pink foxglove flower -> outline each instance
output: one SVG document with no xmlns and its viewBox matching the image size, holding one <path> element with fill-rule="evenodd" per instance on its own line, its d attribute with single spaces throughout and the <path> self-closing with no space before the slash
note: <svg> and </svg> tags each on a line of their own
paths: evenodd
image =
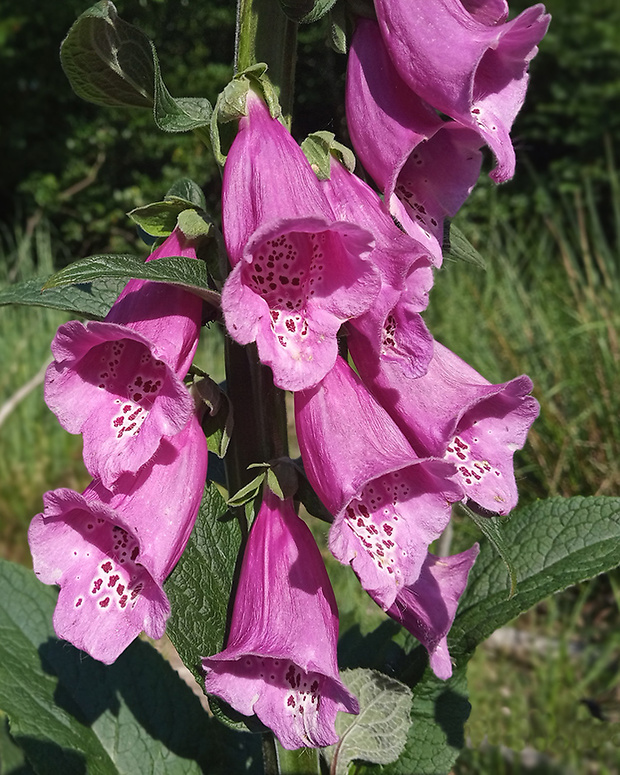
<svg viewBox="0 0 620 775">
<path fill-rule="evenodd" d="M 393 63 L 402 78 L 416 95 L 464 126 L 475 129 L 496 155 L 497 165 L 490 176 L 498 183 L 507 180 L 514 174 L 515 156 L 510 136 L 511 126 L 523 103 L 528 81 L 527 65 L 537 52 L 537 46 L 547 30 L 550 18 L 541 4 L 530 7 L 513 20 L 506 21 L 507 3 L 492 0 L 375 0 L 377 15 L 383 37 Z"/>
<path fill-rule="evenodd" d="M 280 501 L 271 491 L 266 490 L 262 507 L 252 527 L 244 555 L 235 601 L 227 646 L 221 653 L 203 659 L 207 692 L 219 696 L 244 715 L 255 715 L 275 733 L 284 748 L 321 747 L 338 742 L 334 722 L 338 711 L 359 713 L 358 702 L 340 680 L 336 656 L 338 629 L 338 614 L 334 595 L 319 551 L 307 526 L 295 513 L 291 500 Z"/>
<path fill-rule="evenodd" d="M 533 386 L 528 376 L 522 375 L 506 383 L 491 384 L 460 358 L 436 341 L 427 373 L 418 379 L 408 379 L 400 363 L 379 358 L 367 348 L 365 341 L 352 331 L 349 337 L 350 352 L 364 382 L 393 418 L 418 454 L 443 458 L 456 466 L 458 480 L 467 498 L 496 513 L 506 514 L 516 506 L 518 497 L 513 464 L 513 453 L 524 445 L 527 434 L 539 411 L 538 401 L 529 394 Z"/>
<path fill-rule="evenodd" d="M 317 387 L 295 394 L 296 428 L 306 474 L 319 497 L 334 517 L 329 539 L 330 550 L 341 563 L 351 565 L 364 588 L 383 609 L 390 609 L 401 590 L 418 580 L 430 544 L 442 533 L 450 518 L 450 504 L 462 498 L 462 491 L 450 478 L 454 472 L 453 466 L 440 460 L 420 459 L 388 414 L 370 394 L 357 376 L 344 360 L 338 358 L 335 366 Z"/>
<path fill-rule="evenodd" d="M 51 346 L 55 359 L 48 369 L 45 384 L 45 401 L 69 433 L 82 433 L 84 440 L 84 462 L 89 472 L 109 488 L 123 472 L 135 472 L 153 456 L 163 438 L 180 432 L 186 425 L 193 410 L 192 401 L 182 381 L 191 363 L 198 341 L 202 302 L 196 295 L 170 285 L 132 279 L 126 286 L 104 322 L 91 321 L 85 324 L 75 321 L 60 326 Z M 149 260 L 171 255 L 195 256 L 195 250 L 176 229 Z"/>
<path fill-rule="evenodd" d="M 379 289 L 379 278 L 369 258 L 373 235 L 353 224 L 339 221 L 334 215 L 320 185 L 305 156 L 283 125 L 270 117 L 267 107 L 258 96 L 249 91 L 247 99 L 248 115 L 240 120 L 238 133 L 226 161 L 223 184 L 223 223 L 225 239 L 233 269 L 223 288 L 222 305 L 228 332 L 240 345 L 256 341 L 260 360 L 272 368 L 275 384 L 283 389 L 298 390 L 316 384 L 333 365 L 337 354 L 337 332 L 343 322 L 362 313 L 369 308 Z"/>
<path fill-rule="evenodd" d="M 447 644 L 447 636 L 455 617 L 459 600 L 465 589 L 469 573 L 479 552 L 479 544 L 474 544 L 470 549 L 457 555 L 438 557 L 429 553 L 424 563 L 419 577 L 414 584 L 406 587 L 400 591 L 394 603 L 387 611 L 388 615 L 401 624 L 419 640 L 429 653 L 430 666 L 437 677 L 445 680 L 452 675 L 452 665 Z"/>
<path fill-rule="evenodd" d="M 357 24 L 348 61 L 346 96 L 347 122 L 354 147 L 361 161 L 385 195 L 385 200 L 391 212 L 407 232 L 420 241 L 431 254 L 436 265 L 440 265 L 442 260 L 443 223 L 446 216 L 454 216 L 471 191 L 479 176 L 481 161 L 480 147 L 482 142 L 476 132 L 453 121 L 445 121 L 404 82 L 391 62 L 377 24 L 371 20 L 360 19 Z"/>
<path fill-rule="evenodd" d="M 170 607 L 162 585 L 181 555 L 194 525 L 203 492 L 207 466 L 207 448 L 200 424 L 193 416 L 182 432 L 162 442 L 153 459 L 135 475 L 125 474 L 118 480 L 113 493 L 104 488 L 99 481 L 93 481 L 82 494 L 63 488 L 44 494 L 44 512 L 34 517 L 28 530 L 35 574 L 45 584 L 59 584 L 61 589 L 53 620 L 56 634 L 106 664 L 112 663 L 142 630 L 154 638 L 162 637 Z"/>
<path fill-rule="evenodd" d="M 419 314 L 428 306 L 428 295 L 434 281 L 428 249 L 396 226 L 379 197 L 370 187 L 332 157 L 330 178 L 322 183 L 335 212 L 342 218 L 372 231 L 375 236 L 375 247 L 372 256 L 381 278 L 381 287 L 378 295 L 370 309 L 346 324 L 365 334 L 367 346 L 384 358 L 396 358 L 407 367 L 409 376 L 416 377 L 424 373 L 432 354 L 433 339 Z"/>
</svg>

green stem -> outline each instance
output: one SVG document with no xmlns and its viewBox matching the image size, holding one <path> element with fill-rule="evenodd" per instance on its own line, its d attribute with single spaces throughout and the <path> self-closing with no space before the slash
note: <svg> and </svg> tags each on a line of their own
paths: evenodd
<svg viewBox="0 0 620 775">
<path fill-rule="evenodd" d="M 256 474 L 247 470 L 250 463 L 263 462 L 288 455 L 286 408 L 284 392 L 274 387 L 271 370 L 260 363 L 254 344 L 244 348 L 226 338 L 226 368 L 228 396 L 233 406 L 235 426 L 227 455 L 227 470 L 229 493 L 236 493 Z M 283 113 L 290 119 L 292 108 L 296 47 L 296 25 L 287 19 L 276 0 L 238 0 L 235 63 L 235 70 L 240 71 L 260 61 L 268 63 L 270 81 L 278 90 Z"/>
<path fill-rule="evenodd" d="M 277 93 L 285 120 L 290 129 L 293 103 L 297 39 L 297 25 L 286 17 L 277 0 L 238 0 L 235 57 L 235 73 L 259 62 L 265 62 L 268 66 L 268 76 Z"/>
</svg>

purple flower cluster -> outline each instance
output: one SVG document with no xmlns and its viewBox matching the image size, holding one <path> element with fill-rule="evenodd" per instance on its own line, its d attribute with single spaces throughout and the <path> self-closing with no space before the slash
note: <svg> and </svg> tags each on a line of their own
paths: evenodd
<svg viewBox="0 0 620 775">
<path fill-rule="evenodd" d="M 428 552 L 449 522 L 452 503 L 470 501 L 495 514 L 507 514 L 518 502 L 512 455 L 522 446 L 539 409 L 527 375 L 494 386 L 432 337 L 422 318 L 436 267 L 442 263 L 443 222 L 460 208 L 480 175 L 481 145 L 488 144 L 498 160 L 491 177 L 500 182 L 514 174 L 514 153 L 508 132 L 524 98 L 528 64 L 550 20 L 539 4 L 508 23 L 505 0 L 375 0 L 377 20 L 359 19 L 349 55 L 346 114 L 355 150 L 383 193 L 384 199 L 332 157 L 330 180 L 319 181 L 298 145 L 255 93 L 248 92 L 247 108 L 226 162 L 223 187 L 223 227 L 233 269 L 223 289 L 222 304 L 228 333 L 241 344 L 256 343 L 261 361 L 272 368 L 275 385 L 295 392 L 295 423 L 306 476 L 333 517 L 328 546 L 340 562 L 351 565 L 365 590 L 387 614 L 408 629 L 428 650 L 431 669 L 444 680 L 453 672 L 446 639 L 479 547 L 445 558 Z M 335 658 L 337 617 L 332 593 L 314 541 L 288 501 L 267 492 L 246 547 L 226 649 L 203 660 L 207 688 L 246 716 L 255 712 L 287 748 L 335 743 L 335 711 L 356 712 L 357 703 L 339 680 Z M 354 369 L 338 355 L 337 335 L 345 331 Z"/>
<path fill-rule="evenodd" d="M 446 680 L 453 671 L 446 639 L 479 547 L 448 557 L 436 557 L 429 549 L 447 527 L 454 503 L 469 501 L 492 513 L 507 514 L 518 502 L 512 455 L 522 446 L 539 409 L 527 375 L 493 385 L 432 337 L 422 317 L 442 254 L 443 221 L 457 212 L 479 177 L 482 145 L 489 145 L 498 163 L 491 176 L 501 182 L 513 174 L 515 159 L 509 132 L 525 94 L 528 64 L 550 20 L 540 4 L 508 22 L 506 0 L 375 0 L 376 20 L 358 19 L 348 62 L 346 109 L 353 146 L 384 198 L 332 156 L 330 179 L 320 181 L 301 149 L 256 93 L 251 91 L 224 169 L 222 204 L 224 237 L 232 269 L 222 289 L 222 310 L 228 334 L 243 346 L 255 341 L 260 361 L 272 369 L 275 386 L 294 392 L 296 429 L 307 479 L 333 516 L 328 547 L 341 564 L 350 565 L 371 598 L 425 646 L 433 673 Z M 162 585 L 182 553 L 196 519 L 207 471 L 207 450 L 197 411 L 184 382 L 197 346 L 202 307 L 201 299 L 174 286 L 131 280 L 103 322 L 63 324 L 51 345 L 54 359 L 46 375 L 45 399 L 67 432 L 83 434 L 84 463 L 94 479 L 82 494 L 63 488 L 44 494 L 44 512 L 34 517 L 28 534 L 36 573 L 43 583 L 61 586 L 53 623 L 57 634 L 105 663 L 111 663 L 141 631 L 161 638 L 171 609 Z M 225 649 L 203 659 L 206 689 L 245 715 L 257 714 L 287 748 L 334 744 L 336 712 L 358 713 L 359 704 L 340 679 L 337 662 L 338 611 L 320 552 L 306 524 L 296 514 L 292 498 L 267 489 L 245 546 Z M 177 228 L 150 257 L 197 256 L 192 242 Z M 345 334 L 351 362 L 339 356 L 339 336 Z"/>
<path fill-rule="evenodd" d="M 142 630 L 155 639 L 163 635 L 170 607 L 162 585 L 182 553 L 195 522 L 207 473 L 207 448 L 194 403 L 183 382 L 198 343 L 202 303 L 198 297 L 180 289 L 146 281 L 130 280 L 103 322 L 70 322 L 60 327 L 51 345 L 54 358 L 45 379 L 45 400 L 67 432 L 83 434 L 84 463 L 93 480 L 82 494 L 63 488 L 44 494 L 44 512 L 35 516 L 28 532 L 35 573 L 45 584 L 58 584 L 61 589 L 54 616 L 55 633 L 104 663 L 112 663 Z M 170 256 L 196 257 L 194 248 L 177 229 L 148 259 Z"/>
</svg>

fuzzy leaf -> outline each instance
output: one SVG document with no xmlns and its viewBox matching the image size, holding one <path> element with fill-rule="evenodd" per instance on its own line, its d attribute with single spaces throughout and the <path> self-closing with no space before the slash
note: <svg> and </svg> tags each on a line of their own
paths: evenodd
<svg viewBox="0 0 620 775">
<path fill-rule="evenodd" d="M 403 750 L 411 722 L 410 713 L 412 698 L 411 690 L 400 682 L 377 671 L 358 668 L 342 672 L 342 681 L 358 698 L 361 712 L 357 715 L 339 713 L 336 722 L 336 730 L 340 738 L 337 744 L 326 749 L 326 754 L 330 760 L 330 771 L 338 775 L 346 775 L 350 762 L 356 760 L 384 764 L 396 761 Z"/>
<path fill-rule="evenodd" d="M 206 202 L 204 194 L 201 188 L 191 178 L 180 178 L 173 184 L 164 197 L 166 201 L 180 200 L 186 203 L 187 207 L 193 207 L 197 209 L 206 210 Z"/>
<path fill-rule="evenodd" d="M 114 4 L 108 0 L 101 0 L 76 19 L 61 47 L 61 63 L 73 89 L 83 99 L 100 105 L 111 106 L 153 108 L 154 121 L 160 130 L 168 132 L 183 132 L 209 126 L 213 108 L 205 98 L 173 98 L 164 84 L 155 47 L 144 33 L 118 16 Z"/>
<path fill-rule="evenodd" d="M 111 667 L 95 661 L 67 643 L 56 639 L 52 626 L 52 616 L 57 596 L 56 589 L 41 584 L 30 570 L 0 559 L 0 708 L 8 715 L 11 734 L 38 775 L 134 775 L 138 773 L 165 775 L 198 775 L 221 762 L 222 771 L 245 771 L 234 758 L 241 741 L 208 718 L 197 698 L 159 654 L 147 642 L 136 640 Z M 254 757 L 249 749 L 242 753 L 241 762 Z"/>
<path fill-rule="evenodd" d="M 118 255 L 111 254 L 92 256 L 75 262 L 55 274 L 46 282 L 44 289 L 96 281 L 102 278 L 112 278 L 129 277 L 174 284 L 184 288 L 213 304 L 219 304 L 219 295 L 207 288 L 207 274 L 205 264 L 192 258 L 172 256 L 165 257 L 146 263 L 136 256 L 122 254 Z"/>
<path fill-rule="evenodd" d="M 173 610 L 166 630 L 183 661 L 202 685 L 203 679 L 200 667 L 202 657 L 212 655 L 222 649 L 234 572 L 241 543 L 241 532 L 237 521 L 229 518 L 228 507 L 214 483 L 208 483 L 203 498 L 195 527 L 184 554 L 164 586 Z"/>
<path fill-rule="evenodd" d="M 73 89 L 77 95 L 88 101 L 107 106 L 124 106 L 150 108 L 153 104 L 154 67 L 151 42 L 140 30 L 124 21 L 117 15 L 115 6 L 108 0 L 101 0 L 83 13 L 72 26 L 61 46 L 61 63 Z"/>
<path fill-rule="evenodd" d="M 467 588 L 461 600 L 458 613 L 449 638 L 449 646 L 452 657 L 460 661 L 467 660 L 477 645 L 494 631 L 545 598 L 567 587 L 615 568 L 620 564 L 620 498 L 598 496 L 594 497 L 553 498 L 540 501 L 514 512 L 502 528 L 505 543 L 512 547 L 513 561 L 517 579 L 517 589 L 514 596 L 506 599 L 505 566 L 488 542 L 484 544 L 470 574 Z"/>
<path fill-rule="evenodd" d="M 465 667 L 454 672 L 451 678 L 445 681 L 436 678 L 430 669 L 426 670 L 422 680 L 414 687 L 414 698 L 411 707 L 411 724 L 403 752 L 397 761 L 381 768 L 365 766 L 358 769 L 358 775 L 413 775 L 446 775 L 451 769 L 465 743 L 464 726 L 471 709 L 467 696 L 467 689 Z"/>
<path fill-rule="evenodd" d="M 175 228 L 179 214 L 189 207 L 185 202 L 179 199 L 172 199 L 159 202 L 155 202 L 144 206 L 138 207 L 126 214 L 149 235 L 157 237 L 167 237 Z"/>
<path fill-rule="evenodd" d="M 102 320 L 106 315 L 129 278 L 120 276 L 79 283 L 75 285 L 53 288 L 43 291 L 43 287 L 49 281 L 50 277 L 35 278 L 0 289 L 0 306 L 11 304 L 46 307 L 68 311 L 91 319 Z"/>
</svg>

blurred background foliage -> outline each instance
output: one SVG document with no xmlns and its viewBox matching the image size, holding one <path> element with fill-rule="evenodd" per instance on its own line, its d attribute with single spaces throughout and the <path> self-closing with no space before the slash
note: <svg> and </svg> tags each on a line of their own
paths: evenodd
<svg viewBox="0 0 620 775">
<path fill-rule="evenodd" d="M 156 130 L 148 111 L 105 109 L 83 102 L 72 93 L 60 66 L 57 48 L 76 17 L 89 5 L 82 0 L 59 0 L 53 3 L 0 0 L 0 98 L 4 113 L 0 135 L 0 156 L 3 160 L 0 221 L 12 226 L 16 219 L 31 226 L 45 217 L 72 258 L 107 250 L 124 250 L 135 241 L 134 233 L 123 214 L 133 207 L 158 198 L 178 176 L 190 176 L 203 185 L 213 211 L 218 209 L 219 175 L 210 154 L 193 135 L 163 135 Z M 512 131 L 519 160 L 515 179 L 501 188 L 505 214 L 544 208 L 549 199 L 532 196 L 532 179 L 543 181 L 546 191 L 568 192 L 579 188 L 585 175 L 596 185 L 594 196 L 603 203 L 607 195 L 607 167 L 602 150 L 605 138 L 617 143 L 620 133 L 620 4 L 615 0 L 592 0 L 586 5 L 568 0 L 548 0 L 547 7 L 554 19 L 533 65 L 527 102 Z M 235 4 L 230 0 L 118 0 L 120 16 L 140 27 L 156 43 L 166 84 L 175 96 L 206 96 L 212 103 L 230 77 L 233 54 Z M 294 133 L 300 140 L 309 132 L 327 128 L 346 142 L 343 102 L 345 59 L 325 46 L 327 21 L 300 29 L 300 52 Z M 471 217 L 484 217 L 490 183 L 481 183 L 469 208 Z M 510 7 L 515 14 L 530 4 L 525 0 L 514 0 Z"/>
<path fill-rule="evenodd" d="M 620 184 L 616 161 L 620 155 L 620 5 L 619 0 L 549 0 L 546 4 L 554 20 L 531 66 L 531 88 L 512 132 L 519 162 L 514 180 L 497 188 L 484 175 L 456 221 L 486 260 L 487 270 L 447 260 L 437 275 L 426 319 L 434 335 L 495 383 L 528 372 L 542 409 L 525 450 L 516 456 L 522 504 L 547 495 L 620 495 Z M 88 7 L 88 0 L 57 0 L 53 3 L 0 0 L 0 97 L 4 112 L 0 128 L 0 286 L 54 270 L 74 259 L 97 252 L 143 250 L 125 213 L 134 207 L 159 199 L 177 177 L 190 176 L 203 187 L 213 214 L 219 212 L 219 173 L 208 150 L 191 135 L 164 135 L 155 128 L 148 111 L 121 111 L 89 105 L 73 95 L 60 66 L 57 49 L 72 23 Z M 620 773 L 620 576 L 617 571 L 547 600 L 478 651 L 468 672 L 473 710 L 468 727 L 469 744 L 454 773 Z M 0 556 L 29 564 L 25 532 L 45 490 L 65 486 L 80 490 L 89 482 L 81 460 L 81 438 L 65 433 L 43 403 L 41 382 L 55 328 L 69 316 L 49 309 L 0 307 Z M 227 0 L 117 0 L 119 14 L 155 40 L 166 85 L 174 96 L 205 96 L 213 103 L 232 74 L 235 2 Z M 343 101 L 345 58 L 325 46 L 325 22 L 300 29 L 298 84 L 293 132 L 299 141 L 310 131 L 328 130 L 347 143 Z M 330 564 L 344 629 L 360 618 L 372 628 L 383 616 L 365 597 L 349 570 Z M 221 379 L 221 334 L 215 326 L 204 331 L 196 364 Z M 456 552 L 476 538 L 471 525 L 457 521 L 452 548 Z M 530 5 L 526 0 L 511 0 L 513 14 Z"/>
</svg>

